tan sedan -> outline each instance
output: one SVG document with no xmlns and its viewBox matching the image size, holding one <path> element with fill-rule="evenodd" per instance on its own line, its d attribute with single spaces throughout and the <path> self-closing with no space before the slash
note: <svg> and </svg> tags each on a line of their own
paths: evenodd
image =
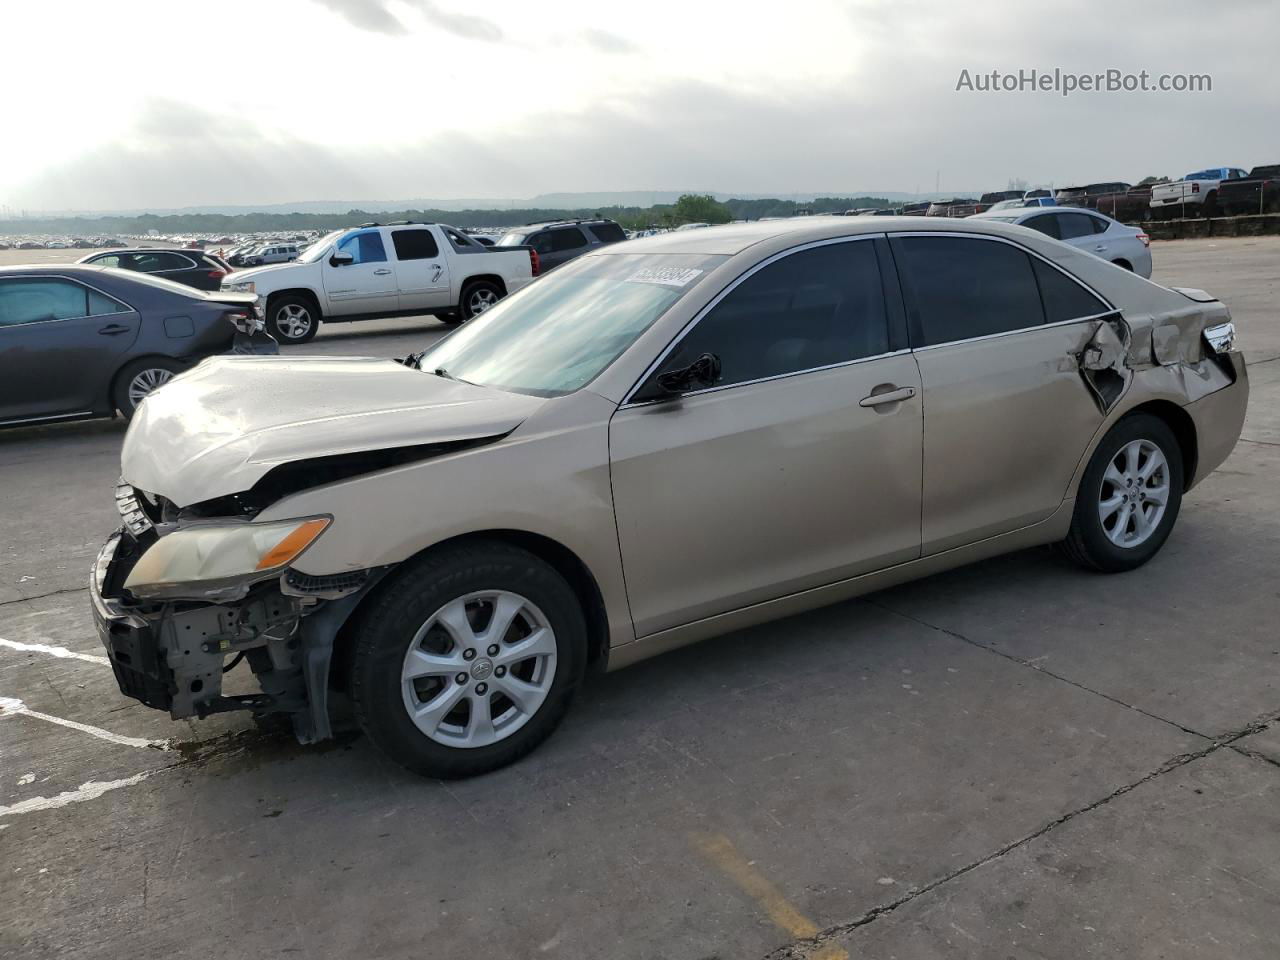
<svg viewBox="0 0 1280 960">
<path fill-rule="evenodd" d="M 328 690 L 345 688 L 371 741 L 409 768 L 434 776 L 471 776 L 518 759 L 553 731 L 588 669 L 617 668 L 674 647 L 1012 550 L 1054 543 L 1090 569 L 1120 573 L 1148 561 L 1171 534 L 1184 493 L 1222 462 L 1239 438 L 1248 380 L 1226 307 L 1203 291 L 1167 289 L 1027 228 L 972 220 L 811 218 L 683 232 L 607 247 L 540 279 L 407 363 L 355 358 L 220 358 L 177 378 L 143 402 L 125 440 L 118 500 L 125 527 L 104 546 L 93 577 L 94 606 L 121 690 L 178 718 L 231 709 L 290 713 L 302 741 L 329 736 Z M 235 697 L 221 691 L 223 660 L 244 654 L 264 693 Z"/>
</svg>

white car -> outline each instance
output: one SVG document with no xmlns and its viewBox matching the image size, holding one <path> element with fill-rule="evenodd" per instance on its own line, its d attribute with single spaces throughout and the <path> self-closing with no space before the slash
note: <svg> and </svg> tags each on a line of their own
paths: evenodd
<svg viewBox="0 0 1280 960">
<path fill-rule="evenodd" d="M 1149 279 L 1153 270 L 1149 236 L 1140 229 L 1123 224 L 1093 210 L 1070 207 L 1032 207 L 1017 211 L 1011 210 L 989 211 L 972 216 L 976 219 L 994 220 L 1025 226 L 1067 243 Z"/>
<path fill-rule="evenodd" d="M 328 234 L 311 245 L 293 262 L 238 271 L 223 281 L 223 291 L 256 293 L 264 305 L 268 331 L 282 344 L 306 343 L 316 335 L 321 322 L 432 314 L 450 324 L 466 321 L 530 282 L 540 271 L 536 252 L 526 247 L 487 247 L 448 225 L 401 222 L 383 225 L 369 224 Z"/>
<path fill-rule="evenodd" d="M 1181 181 L 1153 185 L 1149 206 L 1153 219 L 1162 219 L 1168 217 L 1197 216 L 1214 216 L 1217 212 L 1217 190 L 1221 181 L 1246 178 L 1248 172 L 1240 168 L 1208 168 L 1188 174 Z"/>
</svg>

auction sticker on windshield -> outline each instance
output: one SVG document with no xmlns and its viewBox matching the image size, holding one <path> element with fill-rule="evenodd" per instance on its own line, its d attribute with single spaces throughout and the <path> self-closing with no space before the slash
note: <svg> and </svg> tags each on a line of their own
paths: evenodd
<svg viewBox="0 0 1280 960">
<path fill-rule="evenodd" d="M 703 270 L 695 268 L 667 267 L 657 267 L 655 268 L 643 268 L 626 278 L 626 282 L 650 283 L 676 287 L 684 287 L 703 273 Z"/>
</svg>

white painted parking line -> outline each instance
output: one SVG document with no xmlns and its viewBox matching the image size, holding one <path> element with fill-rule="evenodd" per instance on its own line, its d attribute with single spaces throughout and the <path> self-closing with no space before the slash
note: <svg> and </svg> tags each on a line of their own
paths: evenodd
<svg viewBox="0 0 1280 960">
<path fill-rule="evenodd" d="M 101 728 L 31 710 L 18 698 L 0 697 L 0 717 L 24 715 L 86 733 L 103 740 L 121 745 L 169 751 L 171 747 L 170 741 L 144 739 L 116 734 Z"/>
<path fill-rule="evenodd" d="M 0 647 L 6 647 L 18 651 L 42 653 L 53 657 L 65 659 L 76 659 L 100 665 L 109 665 L 110 661 L 107 657 L 99 655 L 78 653 L 67 649 L 63 647 L 40 644 L 29 644 L 0 638 Z"/>
<path fill-rule="evenodd" d="M 147 771 L 119 780 L 101 782 L 97 781 L 89 781 L 74 790 L 61 793 L 51 797 L 38 796 L 7 806 L 0 805 L 0 817 L 58 808 L 74 803 L 95 799 L 108 792 L 137 784 L 159 771 Z"/>
</svg>

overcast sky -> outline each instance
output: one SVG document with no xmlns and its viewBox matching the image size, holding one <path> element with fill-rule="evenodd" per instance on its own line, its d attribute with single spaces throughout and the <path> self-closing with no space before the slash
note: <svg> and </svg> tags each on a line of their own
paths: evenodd
<svg viewBox="0 0 1280 960">
<path fill-rule="evenodd" d="M 786 3 L 563 0 L 218 0 L 206 4 L 155 0 L 9 0 L 3 13 L 4 136 L 0 143 L 0 205 L 11 210 L 108 209 L 325 200 L 469 197 L 524 198 L 541 192 L 692 189 L 747 193 L 917 191 L 1003 188 L 1010 178 L 1053 184 L 1180 174 L 1200 167 L 1280 162 L 1280 87 L 1275 78 L 1280 6 L 1275 0 L 1026 3 L 1021 0 L 792 0 Z M 957 93 L 960 74 L 1055 68 L 1082 73 L 1106 70 L 1211 74 L 1210 93 Z"/>
</svg>

